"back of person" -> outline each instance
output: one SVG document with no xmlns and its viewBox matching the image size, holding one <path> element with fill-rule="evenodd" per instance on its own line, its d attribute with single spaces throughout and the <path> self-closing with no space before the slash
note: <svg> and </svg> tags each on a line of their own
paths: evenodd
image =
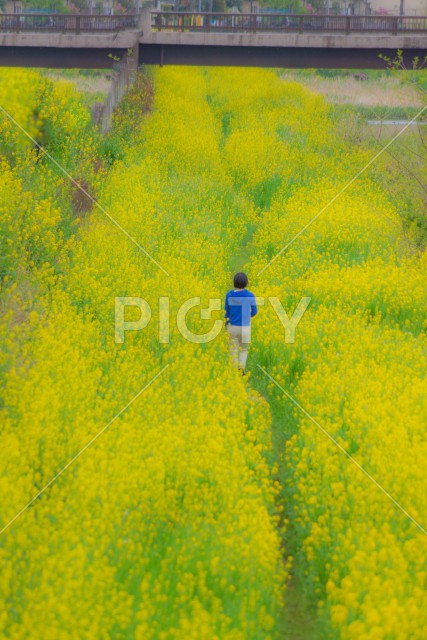
<svg viewBox="0 0 427 640">
<path fill-rule="evenodd" d="M 249 326 L 251 317 L 256 314 L 252 312 L 256 304 L 255 297 L 253 293 L 246 289 L 241 290 L 232 289 L 226 295 L 226 305 L 228 305 L 229 313 L 228 319 L 230 324 L 236 326 Z"/>
<path fill-rule="evenodd" d="M 248 279 L 245 273 L 239 272 L 234 277 L 234 289 L 227 292 L 224 305 L 226 324 L 226 328 L 229 335 L 229 347 L 233 362 L 244 375 L 245 370 L 249 344 L 250 340 L 250 328 L 251 318 L 257 314 L 256 300 L 254 294 L 245 288 L 248 283 Z"/>
</svg>

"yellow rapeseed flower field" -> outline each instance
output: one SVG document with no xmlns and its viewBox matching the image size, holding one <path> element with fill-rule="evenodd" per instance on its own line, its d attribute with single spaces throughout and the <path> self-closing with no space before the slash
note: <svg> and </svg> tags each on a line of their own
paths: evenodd
<svg viewBox="0 0 427 640">
<path fill-rule="evenodd" d="M 103 148 L 87 111 L 68 83 L 50 83 L 34 72 L 0 72 L 0 103 L 92 190 L 104 209 L 163 267 L 167 275 L 96 207 L 78 223 L 72 217 L 72 192 L 66 178 L 33 151 L 4 115 L 0 119 L 4 159 L 0 167 L 2 244 L 1 374 L 5 399 L 2 408 L 1 487 L 0 584 L 0 637 L 17 639 L 134 638 L 141 640 L 272 640 L 284 636 L 283 608 L 287 602 L 286 583 L 292 566 L 317 614 L 322 639 L 422 639 L 425 625 L 426 536 L 348 458 L 255 367 L 260 364 L 419 522 L 425 524 L 426 388 L 426 256 L 414 254 L 394 204 L 367 171 L 277 258 L 273 258 L 371 157 L 365 148 L 350 148 L 336 135 L 325 99 L 266 70 L 165 68 L 152 71 L 155 90 L 153 110 L 140 118 L 130 139 L 119 141 L 121 152 L 109 170 L 95 167 Z M 271 306 L 262 307 L 254 325 L 248 379 L 231 368 L 224 332 L 206 345 L 185 341 L 176 324 L 177 310 L 188 299 L 199 295 L 204 308 L 212 297 L 222 299 L 235 269 L 248 271 L 251 289 L 259 296 L 277 296 L 289 313 L 303 295 L 312 297 L 310 306 L 297 328 L 295 343 L 285 344 L 284 330 Z M 114 311 L 117 296 L 142 296 L 150 305 L 153 315 L 145 330 L 128 332 L 124 344 L 115 344 Z M 8 527 L 10 520 L 107 424 L 108 428 Z M 160 296 L 170 300 L 170 343 L 159 341 Z M 219 309 L 208 322 L 194 309 L 188 322 L 197 333 L 224 314 Z M 289 557 L 287 521 L 291 520 L 295 559 Z M 23 101 L 18 84 L 27 86 Z"/>
</svg>

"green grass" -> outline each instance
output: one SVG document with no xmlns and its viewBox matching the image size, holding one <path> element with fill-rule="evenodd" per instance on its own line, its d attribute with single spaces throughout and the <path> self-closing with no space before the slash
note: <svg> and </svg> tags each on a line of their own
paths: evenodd
<svg viewBox="0 0 427 640">
<path fill-rule="evenodd" d="M 269 364 L 268 355 L 253 351 L 249 356 L 249 363 L 252 374 L 250 380 L 250 385 L 267 400 L 272 414 L 272 446 L 271 462 L 278 465 L 278 479 L 282 488 L 278 500 L 285 508 L 284 517 L 289 520 L 283 542 L 285 558 L 290 555 L 297 559 L 285 592 L 285 603 L 282 622 L 282 639 L 287 640 L 324 640 L 321 622 L 317 618 L 315 603 L 308 597 L 303 588 L 303 577 L 299 573 L 298 557 L 299 551 L 297 538 L 292 523 L 295 516 L 291 507 L 292 502 L 288 492 L 286 483 L 292 471 L 289 467 L 284 453 L 287 440 L 298 430 L 298 419 L 292 404 L 278 388 L 271 390 L 268 385 L 268 379 L 256 365 L 259 364 L 268 370 Z M 298 375 L 296 369 L 291 375 Z"/>
<path fill-rule="evenodd" d="M 351 112 L 357 118 L 366 123 L 369 120 L 403 120 L 408 121 L 415 117 L 420 110 L 417 106 L 400 106 L 378 105 L 373 106 L 369 105 L 343 104 L 334 104 L 332 108 L 336 118 Z M 421 122 L 427 122 L 427 116 L 419 120 Z"/>
</svg>

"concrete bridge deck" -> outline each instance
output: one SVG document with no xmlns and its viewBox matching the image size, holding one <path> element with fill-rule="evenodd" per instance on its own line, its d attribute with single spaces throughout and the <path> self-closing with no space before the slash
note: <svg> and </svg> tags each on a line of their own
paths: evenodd
<svg viewBox="0 0 427 640">
<path fill-rule="evenodd" d="M 405 63 L 410 69 L 414 57 L 418 56 L 421 61 L 427 53 L 427 17 L 278 15 L 183 13 L 146 11 L 139 16 L 91 16 L 70 14 L 64 15 L 0 15 L 0 66 L 107 68 L 113 66 L 115 61 L 128 57 L 129 50 L 133 50 L 133 57 L 140 64 L 173 64 L 280 67 L 297 68 L 385 68 L 385 63 L 378 55 L 395 57 L 397 49 L 403 50 Z"/>
</svg>

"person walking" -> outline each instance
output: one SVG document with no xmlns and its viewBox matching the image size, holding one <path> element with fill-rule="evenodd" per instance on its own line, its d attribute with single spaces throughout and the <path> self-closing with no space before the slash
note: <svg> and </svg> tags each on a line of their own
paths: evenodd
<svg viewBox="0 0 427 640">
<path fill-rule="evenodd" d="M 225 302 L 225 324 L 229 337 L 229 348 L 233 363 L 245 376 L 245 371 L 249 345 L 250 341 L 250 330 L 251 318 L 256 315 L 258 311 L 254 294 L 247 289 L 248 281 L 247 274 L 240 272 L 234 276 L 234 289 L 229 291 L 226 295 Z"/>
</svg>

